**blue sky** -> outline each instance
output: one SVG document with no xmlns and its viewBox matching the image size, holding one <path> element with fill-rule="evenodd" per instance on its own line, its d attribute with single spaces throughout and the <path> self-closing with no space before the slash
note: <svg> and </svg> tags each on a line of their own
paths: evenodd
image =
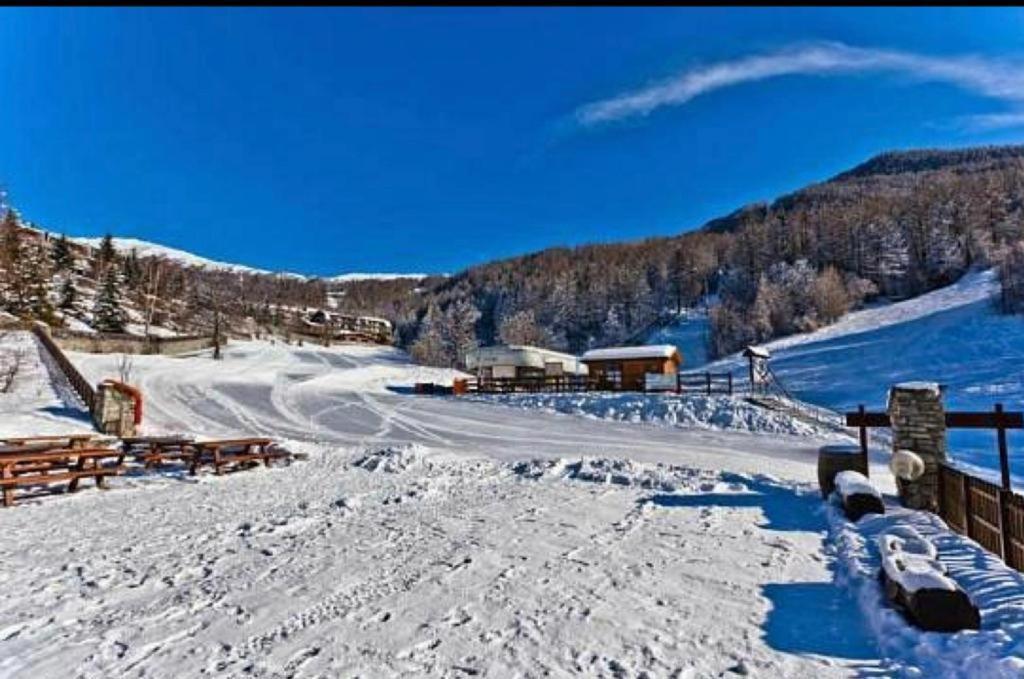
<svg viewBox="0 0 1024 679">
<path fill-rule="evenodd" d="M 0 180 L 26 219 L 75 235 L 112 233 L 160 242 L 210 257 L 267 268 L 328 275 L 348 271 L 455 271 L 467 265 L 547 247 L 679 233 L 751 201 L 769 199 L 842 170 L 884 149 L 1024 142 L 1024 12 L 1016 9 L 777 10 L 664 8 L 634 9 L 19 9 L 0 9 Z"/>
</svg>

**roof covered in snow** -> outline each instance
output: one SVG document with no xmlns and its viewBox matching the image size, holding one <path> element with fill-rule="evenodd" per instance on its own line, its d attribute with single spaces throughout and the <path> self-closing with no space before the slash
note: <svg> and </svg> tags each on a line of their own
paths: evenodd
<svg viewBox="0 0 1024 679">
<path fill-rule="evenodd" d="M 676 346 L 668 344 L 638 346 L 626 347 L 613 347 L 591 350 L 584 353 L 581 360 L 586 361 L 621 360 L 659 358 L 669 358 L 679 353 Z"/>
</svg>

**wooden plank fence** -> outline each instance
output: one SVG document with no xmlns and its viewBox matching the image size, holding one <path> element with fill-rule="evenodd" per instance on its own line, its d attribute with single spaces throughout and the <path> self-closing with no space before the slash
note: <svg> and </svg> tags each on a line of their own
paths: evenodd
<svg viewBox="0 0 1024 679">
<path fill-rule="evenodd" d="M 588 376 L 564 375 L 548 375 L 546 376 L 527 376 L 511 378 L 479 378 L 466 380 L 466 392 L 471 393 L 569 393 L 603 391 L 623 391 L 620 383 Z M 699 391 L 709 394 L 717 393 L 726 394 L 733 394 L 733 379 L 731 373 L 721 373 L 702 372 L 698 373 L 678 373 L 674 381 L 676 393 Z"/>
<path fill-rule="evenodd" d="M 51 358 L 68 380 L 70 384 L 79 396 L 91 414 L 94 408 L 96 396 L 94 388 L 80 373 L 50 336 L 45 327 L 36 324 L 32 326 L 32 331 Z"/>
<path fill-rule="evenodd" d="M 1000 556 L 1008 566 L 1024 572 L 1024 496 L 1013 491 L 1010 472 L 1006 430 L 1024 428 L 1024 413 L 1004 411 L 1002 404 L 996 404 L 992 412 L 946 412 L 945 417 L 946 428 L 991 429 L 996 431 L 997 444 L 1000 466 L 1000 484 L 967 473 L 947 463 L 939 464 L 938 513 L 952 530 L 977 542 L 987 550 Z M 891 423 L 887 413 L 866 411 L 862 405 L 857 411 L 845 414 L 847 425 L 860 428 L 861 455 L 867 456 L 867 429 L 873 427 L 890 427 Z"/>
<path fill-rule="evenodd" d="M 677 392 L 701 391 L 709 395 L 716 393 L 723 394 L 733 394 L 733 378 L 731 372 L 718 373 L 706 372 L 690 372 L 688 373 L 678 373 L 677 378 Z"/>
</svg>

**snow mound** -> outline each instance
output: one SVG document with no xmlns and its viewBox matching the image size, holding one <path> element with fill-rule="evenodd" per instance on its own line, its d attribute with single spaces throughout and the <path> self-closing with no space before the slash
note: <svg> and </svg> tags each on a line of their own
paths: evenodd
<svg viewBox="0 0 1024 679">
<path fill-rule="evenodd" d="M 514 475 L 527 479 L 536 480 L 546 477 L 593 483 L 626 486 L 670 492 L 681 490 L 707 490 L 717 487 L 713 480 L 718 476 L 710 472 L 703 472 L 689 468 L 671 465 L 642 463 L 631 460 L 599 457 L 585 457 L 575 461 L 537 459 L 513 463 L 510 467 Z"/>
<path fill-rule="evenodd" d="M 353 466 L 372 472 L 380 472 L 392 474 L 401 473 L 417 467 L 421 466 L 426 455 L 426 450 L 421 446 L 414 444 L 394 446 L 370 450 L 353 462 Z"/>
<path fill-rule="evenodd" d="M 891 663 L 891 674 L 896 676 L 925 677 L 983 676 L 988 677 L 1021 677 L 1024 671 L 1024 574 L 1014 571 L 974 542 L 950 531 L 941 519 L 931 513 L 898 508 L 885 515 L 868 516 L 855 524 L 846 520 L 839 508 L 827 504 L 826 513 L 830 525 L 829 538 L 837 560 L 837 583 L 852 593 L 882 653 Z M 883 565 L 879 542 L 882 536 L 889 536 L 904 564 L 917 560 L 927 563 L 932 549 L 945 566 L 945 577 L 962 588 L 979 608 L 981 615 L 981 630 L 946 634 L 920 631 L 910 625 L 899 612 L 887 605 L 878 574 Z"/>
<path fill-rule="evenodd" d="M 835 433 L 830 430 L 792 417 L 784 412 L 770 410 L 753 404 L 738 396 L 716 395 L 687 395 L 590 393 L 586 394 L 499 394 L 470 397 L 513 407 L 616 421 L 652 423 L 681 428 L 697 428 L 805 436 L 825 436 Z"/>
</svg>

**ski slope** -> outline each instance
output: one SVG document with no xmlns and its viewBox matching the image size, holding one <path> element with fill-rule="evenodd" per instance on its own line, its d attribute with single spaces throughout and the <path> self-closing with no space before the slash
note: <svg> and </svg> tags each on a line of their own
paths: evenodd
<svg viewBox="0 0 1024 679">
<path fill-rule="evenodd" d="M 999 289 L 994 270 L 969 273 L 955 284 L 912 299 L 849 313 L 837 323 L 814 332 L 781 338 L 764 345 L 771 353 L 771 368 L 796 398 L 844 412 L 864 403 L 869 409 L 884 410 L 889 385 L 912 380 L 934 381 L 944 385 L 947 410 L 991 410 L 995 402 L 1002 402 L 1007 409 L 1024 410 L 1024 318 L 999 314 L 992 301 Z M 993 432 L 950 431 L 950 450 L 956 462 L 990 470 L 998 468 Z M 1024 474 L 1024 434 L 1010 433 L 1011 461 L 1018 475 Z M 736 355 L 706 366 L 710 370 L 728 369 L 741 377 L 746 375 L 746 359 Z"/>
<path fill-rule="evenodd" d="M 110 491 L 28 499 L 3 515 L 8 554 L 0 563 L 0 578 L 15 595 L 0 599 L 0 677 L 170 677 L 475 676 L 714 677 L 736 675 L 784 677 L 920 676 L 942 658 L 1011 676 L 1023 665 L 1013 641 L 1024 627 L 1024 582 L 991 560 L 983 566 L 1011 590 L 984 600 L 989 629 L 936 647 L 885 610 L 875 624 L 874 580 L 847 566 L 848 578 L 836 580 L 837 559 L 863 559 L 849 538 L 839 553 L 829 542 L 838 525 L 813 487 L 818 438 L 589 419 L 408 393 L 414 381 L 449 381 L 452 371 L 418 367 L 396 349 L 364 346 L 300 347 L 268 342 L 236 342 L 215 362 L 207 351 L 184 357 L 136 356 L 131 380 L 146 393 L 146 432 L 204 436 L 271 435 L 309 458 L 286 467 L 193 478 L 173 468 L 159 474 L 119 476 Z M 119 356 L 71 355 L 90 381 L 113 375 Z M 26 411 L 19 422 L 32 433 L 52 424 L 53 414 Z M 872 477 L 889 478 L 877 459 Z M 36 401 L 45 409 L 59 389 Z M 892 639 L 881 652 L 879 630 Z"/>
</svg>

